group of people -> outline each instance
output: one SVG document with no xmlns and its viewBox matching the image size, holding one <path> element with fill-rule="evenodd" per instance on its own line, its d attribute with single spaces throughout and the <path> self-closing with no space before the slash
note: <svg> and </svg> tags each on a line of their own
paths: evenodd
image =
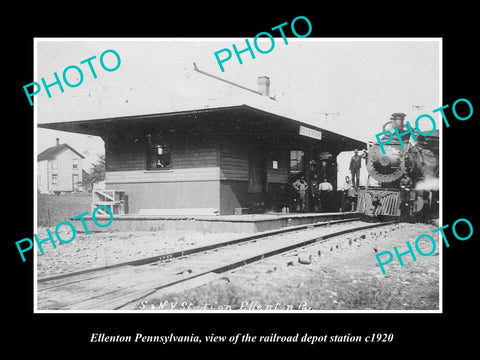
<svg viewBox="0 0 480 360">
<path fill-rule="evenodd" d="M 297 194 L 297 210 L 302 212 L 307 211 L 307 196 L 309 196 L 311 211 L 320 212 L 331 211 L 333 206 L 336 201 L 333 197 L 333 187 L 324 176 L 321 183 L 317 174 L 313 174 L 310 184 L 306 181 L 304 176 L 300 176 L 292 185 Z M 351 173 L 351 178 L 348 176 L 345 177 L 345 181 L 340 188 L 341 192 L 340 211 L 345 211 L 352 210 L 352 206 L 356 193 L 359 187 L 360 178 L 361 160 L 366 157 L 366 152 L 359 156 L 358 149 L 354 149 L 354 154 L 351 159 L 349 169 Z"/>
<path fill-rule="evenodd" d="M 339 189 L 340 191 L 340 198 L 335 198 L 332 184 L 324 177 L 320 180 L 317 174 L 314 173 L 309 183 L 306 181 L 304 176 L 300 176 L 292 185 L 296 193 L 296 210 L 300 212 L 311 211 L 317 212 L 336 211 L 350 211 L 354 210 L 355 203 L 360 181 L 361 160 L 367 156 L 366 151 L 361 155 L 358 154 L 358 150 L 354 149 L 354 154 L 351 159 L 349 169 L 352 177 L 346 176 L 345 180 Z M 405 173 L 400 180 L 400 201 L 402 212 L 408 212 L 410 204 L 410 196 L 412 188 L 412 179 Z M 380 210 L 381 204 L 380 199 L 376 198 L 372 204 L 375 206 L 375 211 Z M 306 209 L 308 202 L 310 208 Z M 334 207 L 337 203 L 339 207 Z M 306 200 L 309 196 L 309 202 Z"/>
<path fill-rule="evenodd" d="M 334 190 L 332 184 L 328 182 L 327 178 L 324 178 L 322 183 L 319 180 L 317 174 L 314 174 L 312 179 L 309 185 L 303 175 L 292 184 L 298 195 L 298 202 L 297 206 L 298 210 L 302 212 L 306 211 L 306 207 L 307 201 L 306 202 L 307 193 L 309 194 L 312 207 L 315 212 L 325 211 L 329 210 L 329 193 Z M 308 188 L 310 190 L 307 192 Z"/>
<path fill-rule="evenodd" d="M 332 184 L 325 177 L 321 183 L 316 173 L 314 174 L 309 184 L 303 175 L 291 184 L 297 193 L 297 211 L 303 212 L 307 211 L 307 196 L 309 196 L 311 211 L 318 212 L 337 210 L 332 207 L 338 202 L 333 196 L 334 193 Z M 356 194 L 355 188 L 350 180 L 350 176 L 346 176 L 345 181 L 339 190 L 341 191 L 340 207 L 339 211 L 351 211 Z"/>
</svg>

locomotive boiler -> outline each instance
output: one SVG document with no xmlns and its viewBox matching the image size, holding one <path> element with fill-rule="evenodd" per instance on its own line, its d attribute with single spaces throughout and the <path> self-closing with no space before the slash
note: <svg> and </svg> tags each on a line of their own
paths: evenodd
<svg viewBox="0 0 480 360">
<path fill-rule="evenodd" d="M 366 161 L 369 180 L 366 187 L 358 191 L 357 211 L 372 216 L 397 217 L 403 215 L 412 215 L 419 217 L 434 215 L 438 212 L 439 174 L 439 138 L 438 131 L 427 137 L 422 136 L 415 132 L 413 137 L 406 133 L 407 127 L 404 122 L 407 114 L 401 113 L 394 113 L 389 121 L 383 125 L 383 131 L 388 131 L 396 127 L 400 134 L 405 133 L 402 137 L 403 147 L 395 133 L 392 141 L 384 146 L 384 154 L 378 143 L 372 144 L 369 149 Z M 370 186 L 370 179 L 375 179 L 379 185 Z M 407 175 L 411 182 L 400 180 Z M 407 188 L 401 186 L 407 182 Z"/>
</svg>

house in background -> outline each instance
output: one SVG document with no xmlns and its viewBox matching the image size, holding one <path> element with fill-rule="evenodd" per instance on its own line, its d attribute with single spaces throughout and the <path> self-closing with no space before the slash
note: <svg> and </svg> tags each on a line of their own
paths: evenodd
<svg viewBox="0 0 480 360">
<path fill-rule="evenodd" d="M 62 192 L 74 192 L 83 190 L 82 183 L 83 168 L 82 167 L 82 161 L 85 157 L 67 144 L 60 144 L 60 139 L 56 138 L 56 145 L 45 150 L 38 155 L 37 160 L 37 187 L 40 193 L 53 193 L 58 194 Z"/>
</svg>

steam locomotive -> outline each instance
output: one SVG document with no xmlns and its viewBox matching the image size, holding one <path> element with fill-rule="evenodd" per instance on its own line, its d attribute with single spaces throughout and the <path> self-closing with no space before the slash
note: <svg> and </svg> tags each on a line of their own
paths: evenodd
<svg viewBox="0 0 480 360">
<path fill-rule="evenodd" d="M 397 218 L 403 216 L 412 216 L 416 218 L 433 217 L 438 216 L 439 187 L 439 134 L 437 129 L 432 135 L 425 137 L 415 132 L 415 142 L 408 133 L 402 136 L 403 147 L 395 134 L 392 141 L 384 146 L 384 154 L 377 142 L 369 147 L 366 160 L 368 175 L 367 186 L 358 191 L 357 211 L 366 215 L 382 218 Z M 383 131 L 387 131 L 397 127 L 399 133 L 404 133 L 409 128 L 404 124 L 406 113 L 393 113 L 389 121 L 383 125 Z M 378 184 L 370 185 L 371 179 L 375 179 Z M 402 181 L 402 177 L 406 180 L 405 173 L 411 181 Z"/>
</svg>

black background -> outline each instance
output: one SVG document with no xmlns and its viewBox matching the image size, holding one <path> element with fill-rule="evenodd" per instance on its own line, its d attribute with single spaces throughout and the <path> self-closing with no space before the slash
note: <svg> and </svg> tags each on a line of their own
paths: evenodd
<svg viewBox="0 0 480 360">
<path fill-rule="evenodd" d="M 2 244 L 4 286 L 3 297 L 4 327 L 3 343 L 19 353 L 33 350 L 32 357 L 44 352 L 53 358 L 108 350 L 109 354 L 120 353 L 132 348 L 137 354 L 151 351 L 158 359 L 167 356 L 165 351 L 174 349 L 177 357 L 194 350 L 193 356 L 236 353 L 243 350 L 258 350 L 260 344 L 189 344 L 185 345 L 89 343 L 91 332 L 134 336 L 137 331 L 147 335 L 191 335 L 234 335 L 239 332 L 253 335 L 330 334 L 368 335 L 372 333 L 394 333 L 393 343 L 355 344 L 262 344 L 269 351 L 296 348 L 298 356 L 308 349 L 318 356 L 324 355 L 326 350 L 340 351 L 349 350 L 382 357 L 397 354 L 411 357 L 423 351 L 430 355 L 440 349 L 461 349 L 465 351 L 475 343 L 478 324 L 472 319 L 476 311 L 477 264 L 476 260 L 480 230 L 477 219 L 479 167 L 476 125 L 480 111 L 478 99 L 478 39 L 474 34 L 476 9 L 472 4 L 452 3 L 421 7 L 403 2 L 385 3 L 379 7 L 370 2 L 362 4 L 341 3 L 337 6 L 328 6 L 323 3 L 295 8 L 289 3 L 271 3 L 262 8 L 244 3 L 223 3 L 216 6 L 183 3 L 179 9 L 160 3 L 124 3 L 109 3 L 103 10 L 91 3 L 56 6 L 40 4 L 6 14 L 2 25 L 5 50 L 3 54 L 3 73 L 8 83 L 3 88 L 3 143 L 5 167 L 2 172 L 4 227 L 5 234 Z M 468 121 L 457 121 L 449 109 L 445 110 L 451 126 L 443 129 L 443 224 L 451 224 L 459 218 L 468 218 L 474 225 L 474 236 L 467 241 L 450 240 L 450 248 L 444 248 L 443 281 L 443 314 L 199 314 L 33 314 L 33 258 L 30 251 L 24 264 L 18 255 L 14 241 L 33 236 L 33 170 L 35 165 L 33 143 L 33 110 L 26 99 L 22 86 L 33 81 L 33 37 L 231 37 L 252 38 L 258 33 L 285 22 L 289 22 L 299 15 L 308 17 L 314 27 L 310 37 L 443 37 L 443 104 L 451 104 L 459 98 L 467 98 L 473 104 L 474 114 Z"/>
</svg>

